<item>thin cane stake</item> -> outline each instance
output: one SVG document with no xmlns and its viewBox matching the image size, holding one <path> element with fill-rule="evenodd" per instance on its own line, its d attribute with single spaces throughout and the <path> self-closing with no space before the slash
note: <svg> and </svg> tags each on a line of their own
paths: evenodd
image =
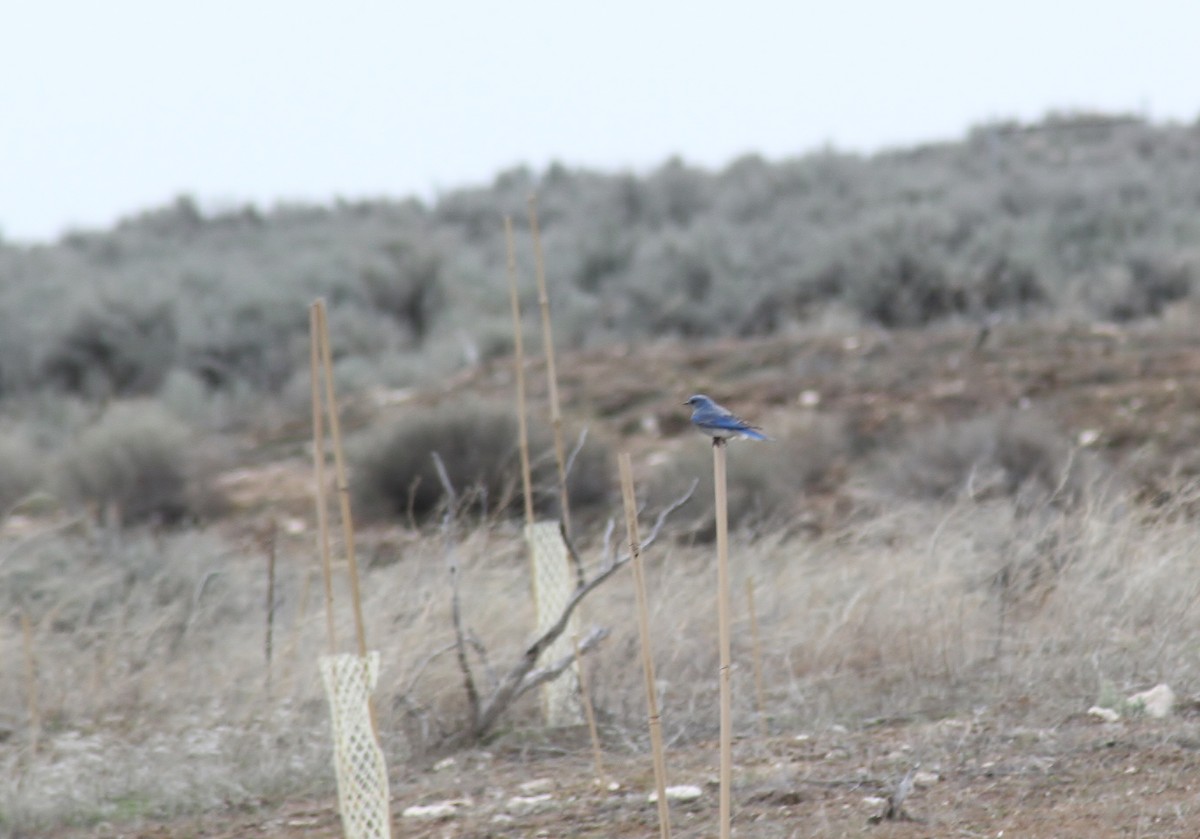
<svg viewBox="0 0 1200 839">
<path fill-rule="evenodd" d="M 579 638 L 577 633 L 572 636 L 572 640 L 575 659 L 575 666 L 578 673 L 580 692 L 592 745 L 597 781 L 603 782 L 605 775 L 602 758 L 602 754 L 595 717 L 590 695 L 589 683 L 581 657 Z"/>
<path fill-rule="evenodd" d="M 720 697 L 720 772 L 719 833 L 720 839 L 729 839 L 731 832 L 732 723 L 731 712 L 731 673 L 730 598 L 726 480 L 726 453 L 724 440 L 716 438 L 713 444 L 716 528 L 718 559 L 718 610 L 720 661 L 719 679 Z"/>
<path fill-rule="evenodd" d="M 274 632 L 275 602 L 275 581 L 278 525 L 273 518 L 269 525 L 269 530 L 267 536 L 267 591 L 265 608 L 266 614 L 266 624 L 264 644 L 266 671 L 266 682 L 267 696 L 271 697 L 272 687 L 272 668 Z"/>
<path fill-rule="evenodd" d="M 335 653 L 337 648 L 333 607 L 332 564 L 330 538 L 328 523 L 328 502 L 326 496 L 324 429 L 320 382 L 320 321 L 318 313 L 318 304 L 314 303 L 310 309 L 310 346 L 314 472 L 316 509 L 318 529 L 318 550 L 320 555 L 324 585 L 327 632 L 330 653 Z"/>
<path fill-rule="evenodd" d="M 506 215 L 504 219 L 507 256 L 507 267 L 513 323 L 516 385 L 516 407 L 518 422 L 520 460 L 524 500 L 525 521 L 527 526 L 534 523 L 534 515 L 528 441 L 526 397 L 525 392 L 525 362 L 519 296 L 516 270 L 515 249 L 511 216 Z"/>
<path fill-rule="evenodd" d="M 328 328 L 324 301 L 319 299 L 316 303 L 319 325 L 319 332 L 327 409 L 329 413 L 330 429 L 333 447 L 336 479 L 349 575 L 356 636 L 359 655 L 366 657 L 367 649 L 361 603 L 361 596 L 349 496 L 349 489 L 341 440 L 338 404 L 335 397 Z"/>
<path fill-rule="evenodd" d="M 749 618 L 751 626 L 752 640 L 753 664 L 756 698 L 756 705 L 759 721 L 760 736 L 767 737 L 768 729 L 765 707 L 761 655 L 761 641 L 755 604 L 753 579 L 747 575 L 745 582 Z"/>
<path fill-rule="evenodd" d="M 629 454 L 623 451 L 619 456 L 619 468 L 637 602 L 642 658 L 647 698 L 649 729 L 652 745 L 661 839 L 669 839 L 671 834 L 669 814 L 666 795 L 666 776 L 661 727 L 661 719 L 658 708 L 653 660 L 650 649 L 650 631 L 644 573 L 640 550 L 635 496 Z"/>
<path fill-rule="evenodd" d="M 38 753 L 40 732 L 40 700 L 38 686 L 38 670 L 33 641 L 33 630 L 32 623 L 27 612 L 22 608 L 20 618 L 23 642 L 23 650 L 25 659 L 27 699 L 30 730 L 30 754 Z"/>
<path fill-rule="evenodd" d="M 569 502 L 566 480 L 566 459 L 558 392 L 553 339 L 542 248 L 538 221 L 536 196 L 531 195 L 528 200 L 530 224 L 532 233 L 535 262 L 535 273 L 538 290 L 544 348 L 546 357 L 551 421 L 560 492 L 561 518 L 564 532 L 569 539 L 571 531 L 570 525 Z"/>
</svg>

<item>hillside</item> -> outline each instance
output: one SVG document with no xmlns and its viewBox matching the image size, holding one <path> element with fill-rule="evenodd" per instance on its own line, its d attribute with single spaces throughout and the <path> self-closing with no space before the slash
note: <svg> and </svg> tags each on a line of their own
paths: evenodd
<svg viewBox="0 0 1200 839">
<path fill-rule="evenodd" d="M 546 730 L 532 693 L 517 700 L 482 741 L 460 748 L 470 706 L 452 627 L 461 607 L 469 642 L 462 654 L 486 688 L 528 645 L 533 610 L 517 500 L 513 360 L 502 232 L 505 213 L 516 217 L 539 511 L 557 515 L 525 201 L 536 192 L 544 236 L 566 433 L 573 450 L 572 522 L 585 576 L 601 573 L 619 513 L 613 455 L 631 451 L 645 523 L 696 479 L 701 485 L 646 556 L 655 655 L 672 782 L 698 784 L 702 799 L 672 807 L 685 835 L 704 835 L 716 818 L 711 448 L 687 426 L 686 397 L 704 391 L 766 428 L 774 442 L 730 445 L 728 478 L 736 590 L 756 598 L 761 648 L 740 595 L 735 606 L 735 822 L 745 835 L 1193 835 L 1198 758 L 1196 528 L 1200 432 L 1200 126 L 1157 126 L 1122 117 L 1079 115 L 975 129 L 964 141 L 861 158 L 828 151 L 778 163 L 748 157 L 712 174 L 673 160 L 645 177 L 552 169 L 503 173 L 489 186 L 449 193 L 428 206 L 412 201 L 204 213 L 190 199 L 43 247 L 0 246 L 0 755 L 0 836 L 338 836 L 327 710 L 313 661 L 330 647 L 314 544 L 307 305 L 327 298 L 359 536 L 367 636 L 383 658 L 375 708 L 397 816 L 409 805 L 456 801 L 445 821 L 403 821 L 403 836 L 649 835 L 646 721 L 629 574 L 616 575 L 585 602 L 585 619 L 612 632 L 586 662 L 611 786 L 595 786 L 583 730 Z M 906 821 L 872 826 L 898 780 L 921 769 Z M 1129 697 L 1162 683 L 1176 692 L 1174 712 L 1153 720 Z M 436 451 L 461 498 L 449 512 L 431 463 Z M 752 652 L 762 657 L 763 694 L 750 682 Z M 352 633 L 344 607 L 333 621 L 343 647 Z M 346 606 L 342 563 L 337 564 L 336 603 Z"/>
<path fill-rule="evenodd" d="M 490 186 L 452 191 L 431 204 L 409 201 L 240 209 L 205 215 L 190 198 L 129 218 L 112 230 L 75 232 L 52 246 L 0 246 L 0 399 L 47 388 L 92 399 L 158 394 L 163 388 L 280 394 L 304 378 L 305 305 L 317 294 L 330 300 L 338 358 L 348 384 L 399 386 L 432 382 L 479 359 L 503 356 L 511 346 L 501 218 L 514 216 L 526 317 L 535 322 L 526 198 L 537 194 L 560 347 L 585 348 L 668 336 L 688 340 L 771 335 L 823 323 L 912 328 L 947 319 L 1046 316 L 1125 321 L 1149 315 L 1192 293 L 1200 263 L 1200 126 L 1156 125 L 1121 116 L 1065 115 L 1030 125 L 986 125 L 955 142 L 860 157 L 830 150 L 775 162 L 750 156 L 712 173 L 673 159 L 644 177 L 552 167 L 542 173 L 519 169 L 500 174 Z"/>
</svg>

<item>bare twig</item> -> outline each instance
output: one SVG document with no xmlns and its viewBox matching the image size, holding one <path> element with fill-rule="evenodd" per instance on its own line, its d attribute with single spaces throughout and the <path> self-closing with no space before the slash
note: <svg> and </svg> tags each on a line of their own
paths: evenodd
<svg viewBox="0 0 1200 839">
<path fill-rule="evenodd" d="M 479 638 L 472 632 L 468 630 L 467 640 L 470 646 L 474 649 L 476 654 L 483 669 L 485 676 L 490 687 L 494 688 L 498 682 L 495 672 L 490 664 L 487 648 Z"/>
<path fill-rule="evenodd" d="M 911 768 L 896 785 L 887 798 L 887 804 L 884 812 L 869 819 L 869 823 L 878 823 L 882 821 L 919 821 L 904 811 L 904 803 L 913 791 L 915 774 L 920 765 L 918 764 Z"/>
<path fill-rule="evenodd" d="M 427 655 L 415 666 L 406 686 L 400 693 L 400 697 L 406 697 L 414 690 L 425 669 L 436 659 L 447 652 L 456 649 L 458 643 L 455 641 L 440 647 Z"/>
<path fill-rule="evenodd" d="M 603 536 L 600 555 L 606 563 L 613 561 L 612 546 L 612 537 L 615 531 L 616 522 L 615 518 L 610 517 L 607 522 Z"/>
<path fill-rule="evenodd" d="M 573 468 L 577 459 L 586 443 L 588 432 L 588 427 L 584 426 L 580 433 L 575 445 L 567 458 L 564 473 L 564 478 L 569 479 Z"/>
<path fill-rule="evenodd" d="M 533 670 L 526 674 L 519 684 L 516 692 L 513 697 L 514 699 L 535 688 L 556 678 L 573 664 L 575 660 L 575 652 L 573 651 L 554 662 Z M 593 627 L 589 632 L 579 643 L 579 656 L 585 654 L 593 649 L 610 635 L 610 629 L 603 627 Z"/>
<path fill-rule="evenodd" d="M 630 562 L 632 555 L 627 554 L 615 558 L 593 578 L 576 589 L 557 620 L 527 647 L 518 661 L 499 682 L 486 700 L 478 704 L 477 693 L 472 705 L 472 728 L 459 735 L 459 740 L 477 739 L 484 735 L 514 700 L 528 690 L 553 678 L 570 666 L 574 656 L 567 656 L 551 665 L 535 670 L 538 658 L 566 629 L 576 607 L 594 590 Z M 655 542 L 670 515 L 690 499 L 699 481 L 693 480 L 687 491 L 660 512 L 653 526 L 641 545 L 643 551 Z M 460 666 L 463 670 L 470 701 L 475 684 L 466 662 L 464 645 L 459 654 Z M 581 652 L 585 653 L 603 637 L 592 638 L 594 631 L 581 644 Z M 462 637 L 461 630 L 456 622 L 456 632 Z"/>
<path fill-rule="evenodd" d="M 586 577 L 583 562 L 568 534 L 564 524 L 560 521 L 559 526 L 560 534 L 576 573 L 576 586 L 582 586 L 586 581 Z"/>
<path fill-rule="evenodd" d="M 463 675 L 464 684 L 472 719 L 478 719 L 480 714 L 480 702 L 478 690 L 468 661 L 466 634 L 463 625 L 461 609 L 459 567 L 453 537 L 453 517 L 457 502 L 457 494 L 450 480 L 442 460 L 437 452 L 432 452 L 431 456 L 440 480 L 447 497 L 447 504 L 442 527 L 445 540 L 447 568 L 450 574 L 452 590 L 452 618 L 455 634 L 455 648 L 460 669 Z"/>
</svg>

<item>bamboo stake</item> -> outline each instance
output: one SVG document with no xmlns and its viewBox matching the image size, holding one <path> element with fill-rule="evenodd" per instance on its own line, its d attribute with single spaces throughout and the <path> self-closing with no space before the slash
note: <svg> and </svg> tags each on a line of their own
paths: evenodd
<svg viewBox="0 0 1200 839">
<path fill-rule="evenodd" d="M 264 644 L 266 671 L 266 686 L 268 698 L 272 695 L 272 671 L 275 607 L 275 579 L 277 552 L 277 540 L 278 526 L 276 520 L 271 519 L 267 536 L 267 591 L 265 608 L 266 614 L 266 626 Z"/>
<path fill-rule="evenodd" d="M 755 604 L 753 579 L 747 575 L 745 582 L 748 610 L 750 620 L 752 637 L 753 663 L 757 710 L 759 721 L 759 728 L 760 736 L 765 738 L 768 734 L 768 729 L 765 708 L 762 667 L 761 660 L 761 641 Z"/>
<path fill-rule="evenodd" d="M 325 457 L 325 438 L 323 414 L 321 403 L 320 368 L 321 323 L 316 302 L 310 309 L 310 349 L 312 404 L 313 450 L 316 507 L 318 530 L 318 547 L 321 563 L 324 586 L 327 635 L 330 653 L 336 653 L 337 647 L 333 606 L 332 555 L 328 523 L 328 504 L 326 496 Z"/>
<path fill-rule="evenodd" d="M 553 339 L 538 216 L 536 195 L 530 195 L 528 202 L 535 261 L 535 274 L 537 282 L 544 348 L 546 357 L 551 421 L 560 492 L 561 517 L 564 533 L 569 538 L 571 532 L 569 506 L 565 467 L 566 463 L 557 381 Z"/>
<path fill-rule="evenodd" d="M 41 718 L 40 711 L 40 700 L 38 686 L 38 671 L 33 640 L 33 628 L 32 623 L 27 612 L 22 608 L 20 615 L 23 643 L 23 650 L 25 659 L 27 699 L 30 730 L 30 754 L 37 754 L 39 747 Z"/>
<path fill-rule="evenodd" d="M 349 495 L 349 489 L 341 440 L 339 413 L 334 390 L 331 353 L 324 300 L 317 300 L 315 304 L 317 310 L 325 387 L 326 403 L 329 414 L 330 430 L 333 446 L 336 480 L 349 576 L 356 637 L 359 655 L 366 657 L 367 649 L 361 603 L 361 596 Z"/>
<path fill-rule="evenodd" d="M 527 526 L 534 524 L 534 515 L 528 440 L 525 382 L 525 364 L 521 318 L 516 269 L 515 248 L 511 216 L 506 215 L 504 219 L 507 256 L 507 267 L 513 323 L 516 385 L 516 407 L 518 422 L 520 459 L 524 500 L 525 521 Z"/>
<path fill-rule="evenodd" d="M 647 698 L 649 731 L 652 745 L 661 839 L 669 839 L 671 832 L 668 805 L 666 795 L 666 771 L 653 661 L 650 648 L 650 631 L 643 565 L 641 557 L 635 496 L 629 454 L 623 451 L 619 456 L 619 467 L 630 552 L 634 575 L 643 666 Z"/>
<path fill-rule="evenodd" d="M 601 745 L 590 695 L 590 688 L 585 668 L 582 661 L 578 633 L 572 636 L 575 664 L 579 677 L 580 692 L 592 745 L 597 782 L 604 782 L 606 773 L 603 766 Z"/>
<path fill-rule="evenodd" d="M 726 449 L 724 440 L 715 437 L 713 444 L 716 529 L 718 559 L 718 612 L 720 659 L 719 679 L 720 699 L 720 777 L 719 832 L 720 839 L 729 839 L 731 832 L 732 729 L 731 704 L 731 678 L 730 595 L 726 482 Z"/>
</svg>

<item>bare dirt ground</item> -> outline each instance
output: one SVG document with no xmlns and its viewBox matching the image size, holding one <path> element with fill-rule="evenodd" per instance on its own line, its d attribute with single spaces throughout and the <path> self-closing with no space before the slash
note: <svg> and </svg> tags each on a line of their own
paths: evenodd
<svg viewBox="0 0 1200 839">
<path fill-rule="evenodd" d="M 1167 477 L 1200 472 L 1200 332 L 1156 324 L 1125 330 L 1091 326 L 1000 329 L 979 347 L 972 330 L 900 334 L 874 333 L 637 351 L 615 349 L 570 355 L 561 360 L 563 400 L 572 417 L 589 417 L 637 447 L 670 446 L 687 418 L 676 397 L 707 390 L 765 425 L 780 424 L 801 405 L 841 417 L 860 435 L 897 435 L 933 421 L 960 419 L 1007 407 L 1034 405 L 1117 464 L 1143 463 L 1136 478 L 1147 501 L 1166 489 Z M 1166 720 L 1128 719 L 1108 724 L 1082 714 L 1030 725 L 1040 714 L 1028 708 L 983 708 L 969 718 L 869 721 L 854 729 L 781 732 L 735 743 L 734 835 L 747 837 L 834 836 L 927 837 L 1200 837 L 1200 714 L 1186 701 L 1181 712 Z M 586 738 L 574 736 L 569 745 L 465 751 L 435 765 L 392 767 L 393 835 L 416 837 L 647 837 L 657 835 L 656 809 L 646 798 L 654 783 L 648 755 L 606 752 L 606 784 L 598 784 Z M 156 823 L 94 825 L 54 834 L 65 837 L 274 837 L 304 839 L 342 835 L 334 799 L 264 802 L 258 810 L 207 813 Z M 668 750 L 669 783 L 698 785 L 701 798 L 671 805 L 675 836 L 717 835 L 716 743 L 676 745 Z M 499 362 L 458 381 L 450 388 L 510 399 L 511 371 Z M 885 808 L 884 798 L 907 771 L 919 765 L 916 786 L 905 805 L 906 819 L 872 822 Z M 408 806 L 453 802 L 451 815 L 421 818 L 401 815 Z M 267 482 L 295 489 L 277 502 L 286 509 L 304 510 L 303 482 Z M 430 403 L 443 395 L 430 392 L 413 398 Z"/>
<path fill-rule="evenodd" d="M 735 742 L 734 836 L 750 837 L 1167 837 L 1195 837 L 1200 830 L 1200 726 L 1190 713 L 1167 721 L 1135 720 L 1105 723 L 1080 715 L 1047 727 L 1005 725 L 985 711 L 969 719 L 872 723 L 859 731 L 831 730 Z M 605 783 L 597 783 L 589 750 L 582 748 L 565 755 L 468 751 L 432 767 L 399 769 L 392 783 L 393 835 L 408 837 L 650 837 L 658 834 L 657 809 L 646 796 L 655 787 L 648 756 L 604 755 Z M 213 813 L 150 825 L 100 825 L 62 835 L 66 839 L 119 835 L 128 839 L 275 837 L 282 839 L 321 839 L 343 835 L 333 799 L 288 802 L 255 812 Z M 700 799 L 671 804 L 673 836 L 716 836 L 718 794 L 715 742 L 668 749 L 669 783 L 700 786 Z M 919 765 L 901 820 L 879 820 L 888 794 L 909 770 Z M 424 817 L 402 815 L 409 806 L 446 804 L 450 814 Z"/>
</svg>

